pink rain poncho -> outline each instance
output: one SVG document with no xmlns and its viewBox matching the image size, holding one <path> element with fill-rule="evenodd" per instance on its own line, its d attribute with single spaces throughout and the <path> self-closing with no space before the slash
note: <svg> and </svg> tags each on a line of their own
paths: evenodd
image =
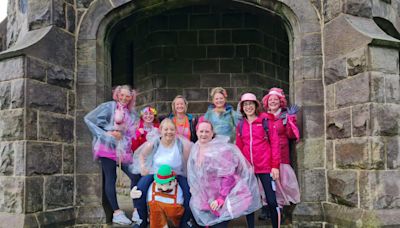
<svg viewBox="0 0 400 228">
<path fill-rule="evenodd" d="M 93 136 L 93 154 L 95 159 L 102 157 L 108 158 L 123 163 L 132 163 L 131 140 L 136 129 L 135 124 L 137 116 L 135 112 L 129 111 L 127 107 L 121 106 L 114 101 L 109 101 L 101 104 L 96 108 L 87 114 L 84 118 L 84 120 Z M 116 130 L 120 131 L 123 136 L 121 140 L 117 140 L 112 136 L 106 133 L 109 131 L 114 131 Z"/>
<path fill-rule="evenodd" d="M 189 157 L 187 169 L 188 169 L 188 182 L 192 196 L 190 202 L 190 206 L 195 219 L 200 226 L 210 226 L 239 217 L 243 215 L 249 214 L 257 210 L 262 206 L 261 203 L 259 190 L 253 169 L 235 145 L 228 143 L 229 137 L 218 136 L 201 148 L 198 142 L 192 148 Z M 208 205 L 215 200 L 224 202 L 223 206 L 215 212 Z"/>
</svg>

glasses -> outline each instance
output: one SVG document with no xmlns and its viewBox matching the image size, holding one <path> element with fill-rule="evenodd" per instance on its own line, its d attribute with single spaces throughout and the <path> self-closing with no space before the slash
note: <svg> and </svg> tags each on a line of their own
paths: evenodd
<svg viewBox="0 0 400 228">
<path fill-rule="evenodd" d="M 255 106 L 255 103 L 250 101 L 247 101 L 243 103 L 243 106 Z"/>
</svg>

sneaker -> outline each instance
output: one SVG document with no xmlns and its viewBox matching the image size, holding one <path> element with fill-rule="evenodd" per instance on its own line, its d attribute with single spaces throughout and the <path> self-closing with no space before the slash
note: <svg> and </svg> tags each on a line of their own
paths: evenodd
<svg viewBox="0 0 400 228">
<path fill-rule="evenodd" d="M 123 211 L 122 211 L 116 214 L 114 213 L 113 217 L 112 222 L 120 225 L 129 225 L 133 222 L 132 221 L 128 219 Z"/>
<path fill-rule="evenodd" d="M 140 225 L 142 222 L 143 221 L 140 217 L 137 211 L 138 210 L 134 210 L 133 215 L 132 213 L 132 217 L 131 219 L 134 224 L 136 224 Z"/>
</svg>

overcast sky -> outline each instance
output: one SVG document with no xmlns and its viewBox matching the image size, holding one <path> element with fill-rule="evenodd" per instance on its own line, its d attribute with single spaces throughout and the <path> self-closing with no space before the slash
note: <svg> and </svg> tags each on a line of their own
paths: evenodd
<svg viewBox="0 0 400 228">
<path fill-rule="evenodd" d="M 7 0 L 0 0 L 0 22 L 6 17 L 7 11 Z"/>
</svg>

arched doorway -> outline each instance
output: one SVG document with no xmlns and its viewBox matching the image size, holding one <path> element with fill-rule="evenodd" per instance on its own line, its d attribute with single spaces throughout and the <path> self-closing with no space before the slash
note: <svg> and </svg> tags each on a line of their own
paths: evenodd
<svg viewBox="0 0 400 228">
<path fill-rule="evenodd" d="M 202 113 L 207 102 L 209 88 L 219 85 L 229 87 L 231 102 L 236 101 L 242 92 L 250 90 L 261 96 L 264 89 L 271 86 L 280 86 L 285 88 L 292 101 L 303 106 L 303 112 L 308 115 L 302 119 L 303 138 L 299 152 L 303 154 L 305 147 L 324 144 L 324 137 L 321 39 L 319 22 L 316 13 L 307 0 L 298 5 L 298 1 L 257 1 L 212 1 L 215 6 L 210 6 L 210 1 L 175 1 L 141 1 L 134 3 L 129 1 L 95 2 L 91 5 L 80 23 L 80 31 L 78 39 L 77 68 L 77 119 L 96 105 L 110 97 L 111 86 L 115 83 L 125 82 L 134 84 L 141 93 L 138 99 L 139 105 L 149 103 L 154 105 L 163 112 L 169 112 L 168 102 L 177 94 L 182 93 L 188 97 L 192 96 L 191 102 L 198 103 L 191 112 Z M 299 164 L 300 181 L 302 190 L 309 192 L 303 197 L 310 207 L 325 199 L 325 173 L 320 163 L 306 166 L 302 160 Z M 87 180 L 93 191 L 97 191 L 97 195 L 91 204 L 100 215 L 102 208 L 101 191 L 101 185 L 97 182 L 101 177 L 98 167 L 88 163 L 93 169 L 77 169 L 77 179 Z M 88 133 L 77 126 L 77 160 L 84 161 L 90 159 L 79 152 L 90 150 Z M 165 26 L 162 17 L 168 17 L 168 31 L 155 30 L 147 32 L 146 36 L 133 30 L 139 30 L 139 22 L 143 22 L 149 30 L 154 20 L 158 26 Z M 81 190 L 77 182 L 77 206 L 84 211 L 87 207 L 86 198 L 81 196 L 90 194 Z M 272 20 L 279 25 L 280 32 L 263 28 L 265 23 L 251 23 Z M 186 23 L 178 18 L 176 23 L 172 23 L 176 28 L 171 29 L 171 21 L 174 16 L 188 18 L 186 29 L 179 29 L 179 23 Z M 111 50 L 126 50 L 124 61 L 117 61 L 116 54 Z M 202 18 L 201 13 L 217 16 L 218 25 L 207 19 Z M 306 184 L 315 181 L 322 182 L 312 193 Z M 150 46 L 141 46 L 140 37 L 151 37 Z M 182 75 L 190 78 L 185 85 L 180 85 Z M 253 40 L 248 40 L 243 31 L 250 32 Z M 192 31 L 193 17 L 199 27 Z M 271 39 L 274 43 L 273 51 L 266 40 Z M 283 49 L 276 49 L 277 43 L 282 43 Z M 179 12 L 179 9 L 190 9 L 190 12 Z M 213 78 L 221 76 L 217 85 Z M 116 37 L 120 33 L 132 35 Z M 157 56 L 161 49 L 162 57 Z M 231 21 L 229 26 L 223 22 Z M 78 210 L 78 217 L 83 215 Z M 317 150 L 322 154 L 326 151 Z M 316 96 L 309 95 L 316 92 Z M 112 67 L 116 64 L 121 67 Z"/>
</svg>

